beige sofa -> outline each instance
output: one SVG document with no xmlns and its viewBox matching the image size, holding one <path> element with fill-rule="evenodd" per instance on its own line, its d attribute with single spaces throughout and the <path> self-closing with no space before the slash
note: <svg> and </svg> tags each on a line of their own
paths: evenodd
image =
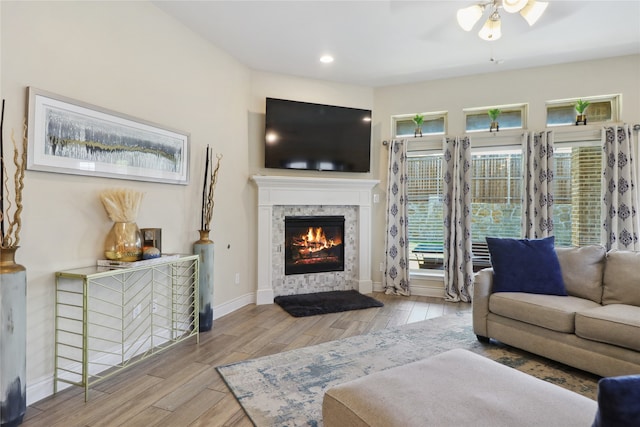
<svg viewBox="0 0 640 427">
<path fill-rule="evenodd" d="M 476 273 L 474 282 L 473 321 L 474 332 L 480 340 L 492 339 L 601 376 L 640 374 L 640 252 L 612 251 L 608 253 L 601 246 L 584 246 L 576 248 L 556 248 L 568 296 L 546 295 L 512 292 L 492 293 L 493 270 L 489 268 Z"/>
</svg>

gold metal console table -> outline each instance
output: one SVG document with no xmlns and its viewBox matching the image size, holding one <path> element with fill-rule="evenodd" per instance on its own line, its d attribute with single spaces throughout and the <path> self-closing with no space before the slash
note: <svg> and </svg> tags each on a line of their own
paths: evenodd
<svg viewBox="0 0 640 427">
<path fill-rule="evenodd" d="M 127 268 L 110 269 L 95 266 L 56 272 L 55 356 L 54 393 L 58 391 L 58 382 L 84 387 L 86 402 L 88 399 L 89 387 L 132 365 L 193 336 L 199 341 L 199 326 L 198 255 L 183 255 L 166 261 L 158 260 L 152 264 Z"/>
</svg>

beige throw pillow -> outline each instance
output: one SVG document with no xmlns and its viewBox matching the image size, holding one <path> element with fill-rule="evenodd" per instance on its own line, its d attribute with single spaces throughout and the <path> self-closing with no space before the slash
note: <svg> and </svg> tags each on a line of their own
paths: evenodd
<svg viewBox="0 0 640 427">
<path fill-rule="evenodd" d="M 612 250 L 607 254 L 607 258 L 603 283 L 604 283 L 603 300 L 603 305 L 614 304 L 627 304 L 636 306 L 640 306 L 640 252 Z"/>
<path fill-rule="evenodd" d="M 556 250 L 558 257 L 565 286 L 568 294 L 572 296 L 588 299 L 599 304 L 602 302 L 602 284 L 605 265 L 606 251 L 603 246 L 595 245 L 588 245 L 588 246 L 565 248 L 558 247 Z"/>
</svg>

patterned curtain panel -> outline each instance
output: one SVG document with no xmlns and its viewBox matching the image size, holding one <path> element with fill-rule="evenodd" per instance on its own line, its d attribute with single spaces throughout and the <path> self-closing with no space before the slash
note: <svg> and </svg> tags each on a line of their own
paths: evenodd
<svg viewBox="0 0 640 427">
<path fill-rule="evenodd" d="M 383 280 L 383 285 L 387 294 L 410 296 L 409 277 L 408 202 L 407 196 L 408 190 L 407 181 L 408 177 L 407 168 L 407 142 L 403 140 L 393 140 L 390 145 L 387 190 L 387 201 L 385 247 L 385 270 Z"/>
<path fill-rule="evenodd" d="M 473 281 L 473 268 L 471 254 L 471 150 L 469 138 L 444 138 L 444 159 L 446 163 L 444 173 L 444 266 L 445 300 L 455 302 L 459 301 L 471 302 Z"/>
<path fill-rule="evenodd" d="M 523 210 L 522 233 L 525 238 L 540 238 L 547 237 L 553 234 L 553 223 L 552 212 L 554 200 L 553 193 L 554 165 L 554 135 L 552 131 L 536 133 L 525 133 L 523 140 L 523 173 L 524 177 L 523 196 Z"/>
<path fill-rule="evenodd" d="M 637 190 L 635 186 L 636 180 L 636 167 L 633 158 L 634 153 L 633 148 L 635 146 L 631 129 L 628 125 L 604 128 L 602 134 L 604 166 L 602 185 L 603 193 L 603 200 L 602 217 L 603 221 L 602 240 L 607 250 L 614 249 L 640 251 L 640 246 L 638 238 L 639 234 Z"/>
</svg>

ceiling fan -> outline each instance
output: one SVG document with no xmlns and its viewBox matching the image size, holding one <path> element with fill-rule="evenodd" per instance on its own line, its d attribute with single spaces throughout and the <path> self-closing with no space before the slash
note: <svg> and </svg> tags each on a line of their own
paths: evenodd
<svg viewBox="0 0 640 427">
<path fill-rule="evenodd" d="M 479 31 L 478 35 L 482 40 L 493 41 L 498 40 L 501 36 L 501 16 L 499 10 L 502 9 L 506 12 L 512 14 L 519 13 L 527 22 L 531 26 L 535 24 L 540 18 L 548 6 L 548 2 L 533 0 L 491 0 L 462 8 L 457 11 L 457 20 L 460 27 L 469 32 L 481 18 L 487 9 L 491 11 L 488 18 L 485 23 Z"/>
</svg>

